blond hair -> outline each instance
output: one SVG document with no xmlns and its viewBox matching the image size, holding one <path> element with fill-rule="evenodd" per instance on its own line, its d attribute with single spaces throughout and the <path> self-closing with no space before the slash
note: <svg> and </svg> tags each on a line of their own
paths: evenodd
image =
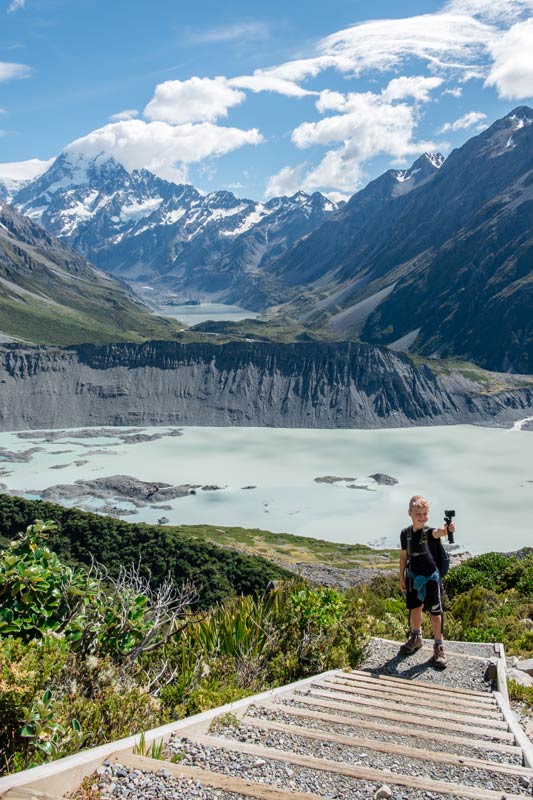
<svg viewBox="0 0 533 800">
<path fill-rule="evenodd" d="M 410 513 L 414 508 L 425 508 L 429 509 L 430 505 L 427 499 L 420 495 L 415 495 L 410 499 L 409 504 L 409 509 Z"/>
</svg>

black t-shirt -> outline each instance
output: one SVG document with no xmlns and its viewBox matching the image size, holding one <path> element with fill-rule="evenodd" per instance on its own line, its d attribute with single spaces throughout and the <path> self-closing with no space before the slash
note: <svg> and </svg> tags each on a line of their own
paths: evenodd
<svg viewBox="0 0 533 800">
<path fill-rule="evenodd" d="M 407 534 L 411 531 L 411 562 L 408 566 L 415 575 L 429 576 L 433 573 L 436 567 L 429 562 L 425 551 L 421 541 L 423 532 L 427 532 L 427 542 L 436 564 L 437 560 L 437 549 L 439 545 L 438 540 L 434 538 L 433 534 L 434 528 L 427 527 L 418 531 L 414 532 L 411 525 L 401 531 L 401 550 L 407 550 Z"/>
</svg>

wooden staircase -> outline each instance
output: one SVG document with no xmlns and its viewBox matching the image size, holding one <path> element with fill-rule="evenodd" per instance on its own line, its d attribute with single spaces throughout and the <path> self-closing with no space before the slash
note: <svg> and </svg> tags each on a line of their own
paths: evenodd
<svg viewBox="0 0 533 800">
<path fill-rule="evenodd" d="M 206 798 L 220 796 L 213 792 L 274 800 L 323 800 L 327 798 L 397 798 L 419 800 L 442 798 L 476 798 L 480 800 L 524 800 L 533 796 L 533 746 L 520 732 L 499 685 L 495 691 L 479 691 L 440 685 L 430 680 L 414 680 L 362 670 L 334 671 L 175 724 L 146 735 L 146 742 L 164 740 L 163 761 L 132 753 L 131 744 L 97 756 L 93 750 L 92 770 L 99 762 L 101 784 L 120 783 L 116 770 L 141 783 L 150 779 L 150 774 L 160 774 L 177 795 L 189 800 L 188 786 L 204 787 Z M 55 776 L 4 789 L 0 778 L 0 796 L 10 800 L 54 800 L 77 783 L 57 770 Z M 139 789 L 134 800 L 155 796 Z"/>
</svg>

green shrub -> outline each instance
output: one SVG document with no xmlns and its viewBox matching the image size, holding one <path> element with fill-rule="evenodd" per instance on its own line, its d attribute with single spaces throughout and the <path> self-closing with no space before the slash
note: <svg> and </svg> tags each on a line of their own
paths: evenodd
<svg viewBox="0 0 533 800">
<path fill-rule="evenodd" d="M 533 712 L 533 687 L 529 687 L 523 686 L 515 681 L 510 679 L 507 683 L 509 696 L 511 700 L 522 702 L 529 709 Z"/>
<path fill-rule="evenodd" d="M 0 553 L 0 635 L 19 636 L 25 640 L 43 636 L 51 631 L 62 632 L 79 613 L 87 587 L 86 578 L 80 573 L 62 564 L 57 556 L 45 544 L 48 533 L 55 528 L 54 523 L 37 520 L 6 549 Z"/>
<path fill-rule="evenodd" d="M 499 584 L 506 589 L 514 589 L 523 597 L 529 597 L 533 598 L 533 555 L 529 555 L 524 558 L 513 558 L 510 562 L 504 569 L 499 579 Z"/>
<path fill-rule="evenodd" d="M 511 557 L 499 553 L 491 552 L 470 559 L 451 569 L 445 579 L 444 583 L 447 593 L 451 597 L 471 589 L 475 586 L 482 586 L 488 589 L 492 589 L 498 586 L 500 577 L 512 561 Z"/>
<path fill-rule="evenodd" d="M 22 639 L 10 637 L 0 638 L 0 764 L 8 771 L 25 768 L 30 765 L 42 762 L 51 754 L 41 747 L 55 731 L 57 735 L 53 743 L 61 750 L 59 739 L 67 733 L 52 729 L 55 723 L 60 724 L 56 713 L 55 698 L 45 698 L 46 718 L 39 711 L 38 703 L 42 702 L 49 688 L 55 686 L 71 657 L 68 642 L 55 636 L 48 636 L 25 643 Z M 24 719 L 28 723 L 40 725 L 28 728 L 23 736 Z"/>
</svg>

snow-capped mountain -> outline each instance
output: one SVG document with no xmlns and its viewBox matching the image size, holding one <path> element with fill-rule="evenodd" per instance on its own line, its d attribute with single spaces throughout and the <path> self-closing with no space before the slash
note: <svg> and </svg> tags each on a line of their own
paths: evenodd
<svg viewBox="0 0 533 800">
<path fill-rule="evenodd" d="M 435 173 L 444 163 L 445 159 L 443 155 L 439 153 L 423 153 L 412 165 L 409 169 L 403 170 L 390 170 L 389 173 L 394 182 L 391 192 L 392 197 L 397 197 L 408 193 L 414 189 L 419 187 L 434 177 Z"/>
<path fill-rule="evenodd" d="M 291 197 L 274 198 L 264 203 L 239 198 L 225 190 L 203 195 L 191 185 L 178 185 L 164 180 L 145 170 L 128 171 L 113 158 L 101 155 L 91 158 L 79 153 L 63 152 L 46 172 L 17 192 L 13 200 L 17 209 L 85 255 L 98 266 L 131 282 L 147 283 L 156 288 L 166 288 L 189 297 L 208 296 L 226 299 L 247 275 L 253 277 L 266 260 L 280 255 L 300 238 L 309 233 L 339 208 L 318 192 L 311 196 L 300 192 Z"/>
</svg>

